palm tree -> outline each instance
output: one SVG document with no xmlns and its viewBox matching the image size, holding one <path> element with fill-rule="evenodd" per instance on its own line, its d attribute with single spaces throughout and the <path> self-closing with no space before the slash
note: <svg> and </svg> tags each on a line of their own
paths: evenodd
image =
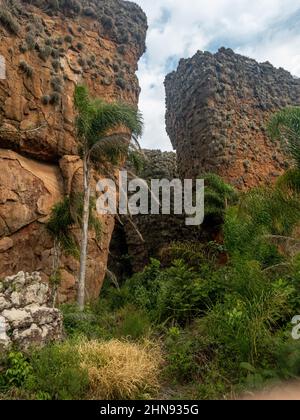
<svg viewBox="0 0 300 420">
<path fill-rule="evenodd" d="M 218 175 L 214 173 L 205 173 L 199 178 L 204 179 L 205 185 L 205 216 L 219 221 L 220 225 L 223 221 L 224 217 L 227 207 L 237 201 L 237 194 L 233 186 L 227 183 Z"/>
<path fill-rule="evenodd" d="M 300 170 L 300 107 L 287 107 L 280 111 L 275 114 L 271 119 L 268 126 L 268 132 L 270 136 L 273 140 L 281 140 L 286 144 L 288 152 L 290 153 L 296 164 L 298 169 Z"/>
<path fill-rule="evenodd" d="M 80 254 L 80 266 L 78 296 L 78 304 L 81 310 L 84 310 L 85 296 L 85 283 L 87 254 L 88 236 L 90 201 L 90 189 L 91 173 L 93 162 L 104 156 L 115 163 L 127 154 L 130 146 L 130 133 L 132 133 L 132 140 L 137 144 L 137 139 L 142 133 L 143 124 L 140 112 L 132 106 L 122 103 L 108 103 L 100 99 L 91 98 L 87 89 L 85 86 L 77 86 L 75 90 L 74 99 L 75 108 L 77 112 L 76 122 L 77 138 L 81 148 L 83 163 L 83 204 L 82 227 L 82 236 Z"/>
</svg>

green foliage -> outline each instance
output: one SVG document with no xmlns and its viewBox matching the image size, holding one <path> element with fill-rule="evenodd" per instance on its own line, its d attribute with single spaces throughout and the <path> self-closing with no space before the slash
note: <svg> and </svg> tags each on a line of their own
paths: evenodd
<svg viewBox="0 0 300 420">
<path fill-rule="evenodd" d="M 286 286 L 279 286 L 275 284 L 265 290 L 256 293 L 251 296 L 252 290 L 248 290 L 249 296 L 235 292 L 234 294 L 226 295 L 224 303 L 220 303 L 214 306 L 205 319 L 205 334 L 222 349 L 222 363 L 228 364 L 228 357 L 231 363 L 238 367 L 243 362 L 247 362 L 255 366 L 263 365 L 268 359 L 272 352 L 273 330 L 275 330 L 281 318 L 289 314 L 289 310 L 288 299 L 293 290 Z"/>
<path fill-rule="evenodd" d="M 125 286 L 128 290 L 128 296 L 132 303 L 143 309 L 151 313 L 156 310 L 157 305 L 157 301 L 159 290 L 159 284 L 158 277 L 161 273 L 160 268 L 160 262 L 152 258 L 150 264 L 146 267 L 142 273 L 135 274 L 132 278 L 127 281 Z"/>
<path fill-rule="evenodd" d="M 30 362 L 33 370 L 33 374 L 28 380 L 25 387 L 30 391 L 38 395 L 42 399 L 60 400 L 83 399 L 89 384 L 87 372 L 80 367 L 80 358 L 76 348 L 70 340 L 63 343 L 51 345 L 30 354 Z"/>
<path fill-rule="evenodd" d="M 237 199 L 237 194 L 232 186 L 226 183 L 222 178 L 217 175 L 212 173 L 211 173 L 201 175 L 199 178 L 204 179 L 205 189 L 205 216 L 211 218 L 215 220 L 222 221 L 224 217 L 225 211 L 229 204 L 233 204 Z"/>
<path fill-rule="evenodd" d="M 157 315 L 159 320 L 171 320 L 183 324 L 200 315 L 200 313 L 206 309 L 208 297 L 208 290 L 205 282 L 199 275 L 180 260 L 176 260 L 171 268 L 165 270 L 160 274 L 159 279 L 160 287 L 157 300 Z"/>
<path fill-rule="evenodd" d="M 140 308 L 149 313 L 152 321 L 157 322 L 177 323 L 184 325 L 194 318 L 205 312 L 210 304 L 220 297 L 224 292 L 225 282 L 219 277 L 215 275 L 211 275 L 208 269 L 209 265 L 204 266 L 202 271 L 197 271 L 189 266 L 181 260 L 175 260 L 170 268 L 161 270 L 159 261 L 152 259 L 150 265 L 145 268 L 143 272 L 136 274 L 126 282 L 124 287 L 119 291 L 114 291 L 114 299 L 122 297 L 118 303 L 121 304 L 128 301 Z"/>
<path fill-rule="evenodd" d="M 47 228 L 55 239 L 57 240 L 66 253 L 78 258 L 79 254 L 78 247 L 73 237 L 70 232 L 71 228 L 74 224 L 74 220 L 71 213 L 70 208 L 70 197 L 65 197 L 62 201 L 58 203 L 53 207 L 50 218 L 47 224 Z"/>
<path fill-rule="evenodd" d="M 64 326 L 66 331 L 70 337 L 86 337 L 89 339 L 103 339 L 120 338 L 124 337 L 132 339 L 139 339 L 148 335 L 151 329 L 151 326 L 148 315 L 146 312 L 137 308 L 131 304 L 124 303 L 118 310 L 112 311 L 111 306 L 111 302 L 102 298 L 98 304 L 86 305 L 84 312 L 80 311 L 76 305 L 63 305 L 61 308 L 64 315 Z"/>
<path fill-rule="evenodd" d="M 148 315 L 143 311 L 140 310 L 129 304 L 121 309 L 116 313 L 116 326 L 114 330 L 114 336 L 121 338 L 124 337 L 135 340 L 142 338 L 148 335 L 151 329 L 151 326 Z"/>
<path fill-rule="evenodd" d="M 298 169 L 300 169 L 300 107 L 287 107 L 275 114 L 271 119 L 269 123 L 268 130 L 270 137 L 275 140 L 280 140 L 286 145 L 289 152 L 297 165 Z"/>
<path fill-rule="evenodd" d="M 115 129 L 120 130 L 120 125 L 130 130 L 134 136 L 140 136 L 142 132 L 142 118 L 140 113 L 133 107 L 129 105 L 121 103 L 107 103 L 100 99 L 91 99 L 86 86 L 77 86 L 75 90 L 74 101 L 78 114 L 76 120 L 76 124 L 79 140 L 90 149 L 94 148 L 94 153 L 97 149 L 105 152 L 108 144 L 109 148 L 114 147 L 124 149 L 124 143 L 129 145 L 128 139 L 124 141 L 124 132 L 122 136 L 108 136 L 108 132 Z"/>
<path fill-rule="evenodd" d="M 279 178 L 277 182 L 277 188 L 285 192 L 290 192 L 294 194 L 299 194 L 300 192 L 300 170 L 296 168 L 297 169 L 291 169 L 287 171 L 280 177 Z"/>
<path fill-rule="evenodd" d="M 81 194 L 75 194 L 70 197 L 66 197 L 60 202 L 53 207 L 50 218 L 47 224 L 47 228 L 55 239 L 57 240 L 67 254 L 69 254 L 77 258 L 79 257 L 79 250 L 75 240 L 71 232 L 72 227 L 76 225 L 81 226 L 82 222 L 83 204 L 83 195 Z M 102 232 L 102 226 L 100 220 L 95 215 L 95 200 L 90 200 L 90 220 L 89 225 L 91 229 L 94 229 L 97 240 L 100 240 Z"/>
<path fill-rule="evenodd" d="M 71 305 L 67 304 L 60 307 L 63 312 L 64 318 L 64 326 L 65 330 L 70 337 L 77 337 L 84 336 L 90 339 L 102 338 L 105 334 L 104 330 L 106 325 L 103 319 L 104 317 L 104 311 L 101 318 L 97 314 L 97 312 L 93 310 L 90 306 L 86 305 L 85 309 L 82 313 L 79 309 L 77 305 Z M 107 313 L 105 310 L 105 314 Z"/>
<path fill-rule="evenodd" d="M 33 75 L 33 69 L 27 62 L 23 61 L 22 61 L 19 63 L 19 67 L 24 74 L 28 77 L 31 78 Z"/>
<path fill-rule="evenodd" d="M 39 53 L 39 58 L 43 59 L 42 60 L 46 62 L 49 57 L 50 57 L 52 50 L 51 46 L 49 45 L 45 45 L 44 47 L 40 48 Z"/>
<path fill-rule="evenodd" d="M 246 256 L 257 260 L 268 266 L 278 263 L 282 260 L 275 243 L 272 243 L 272 238 L 290 236 L 300 220 L 300 205 L 296 195 L 277 186 L 276 188 L 256 188 L 246 193 L 241 196 L 239 206 L 229 208 L 226 214 L 224 225 L 224 240 L 226 248 L 232 256 L 237 254 Z"/>
<path fill-rule="evenodd" d="M 16 18 L 7 7 L 3 6 L 2 7 L 0 11 L 0 23 L 10 32 L 15 35 L 19 34 L 20 27 L 18 22 Z"/>
<path fill-rule="evenodd" d="M 56 106 L 54 105 L 59 105 L 61 102 L 61 94 L 57 92 L 52 92 L 50 96 L 50 100 L 49 102 L 50 104 Z"/>
<path fill-rule="evenodd" d="M 186 382 L 191 381 L 192 378 L 196 378 L 199 368 L 195 355 L 197 354 L 197 344 L 195 339 L 188 332 L 175 327 L 173 327 L 168 330 L 165 341 L 165 346 L 167 354 L 166 359 L 167 363 L 164 374 L 172 379 L 172 381 Z"/>
<path fill-rule="evenodd" d="M 203 273 L 211 270 L 222 254 L 226 252 L 224 245 L 218 243 L 213 241 L 206 243 L 194 242 L 187 241 L 183 242 L 176 242 L 172 243 L 169 247 L 165 249 L 163 254 L 163 258 L 172 261 L 178 259 L 182 260 L 192 268 L 197 269 L 197 271 Z"/>
<path fill-rule="evenodd" d="M 0 386 L 1 390 L 5 390 L 14 387 L 22 387 L 29 378 L 31 378 L 33 371 L 31 366 L 26 357 L 22 353 L 18 352 L 9 352 L 4 362 L 3 372 L 0 376 Z"/>
</svg>

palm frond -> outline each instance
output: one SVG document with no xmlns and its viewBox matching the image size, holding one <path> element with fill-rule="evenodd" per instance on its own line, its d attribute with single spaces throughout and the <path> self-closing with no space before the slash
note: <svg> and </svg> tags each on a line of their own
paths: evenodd
<svg viewBox="0 0 300 420">
<path fill-rule="evenodd" d="M 89 150 L 93 149 L 96 144 L 99 151 L 98 143 L 102 142 L 102 147 L 107 149 L 107 139 L 113 140 L 111 134 L 128 137 L 128 142 L 127 147 L 130 143 L 130 136 L 132 136 L 132 142 L 139 149 L 139 145 L 137 139 L 142 134 L 143 128 L 143 121 L 142 114 L 134 106 L 123 103 L 110 103 L 106 102 L 101 99 L 96 99 L 90 98 L 88 90 L 85 86 L 76 86 L 74 97 L 75 109 L 77 110 L 76 125 L 79 141 Z M 116 142 L 112 140 L 109 144 L 113 149 L 116 149 Z M 128 132 L 124 134 L 124 129 Z"/>
<path fill-rule="evenodd" d="M 285 143 L 288 151 L 291 155 L 297 164 L 298 168 L 300 168 L 300 107 L 287 107 L 275 114 L 271 119 L 268 126 L 268 132 L 270 136 L 273 140 L 279 140 Z"/>
<path fill-rule="evenodd" d="M 298 169 L 291 169 L 287 171 L 280 177 L 279 177 L 276 184 L 277 188 L 287 191 L 290 189 L 291 193 L 295 193 L 299 194 L 300 192 L 300 170 Z"/>
</svg>

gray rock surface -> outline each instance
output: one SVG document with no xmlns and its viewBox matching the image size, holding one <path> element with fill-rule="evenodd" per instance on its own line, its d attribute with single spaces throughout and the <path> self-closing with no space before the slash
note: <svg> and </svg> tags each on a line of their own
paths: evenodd
<svg viewBox="0 0 300 420">
<path fill-rule="evenodd" d="M 4 278 L 0 283 L 0 351 L 8 348 L 13 344 L 22 349 L 26 349 L 32 346 L 41 346 L 51 341 L 57 340 L 61 339 L 63 334 L 62 321 L 62 316 L 59 310 L 49 306 L 50 291 L 48 284 L 42 283 L 39 273 L 30 273 L 19 272 L 18 274 Z"/>
</svg>

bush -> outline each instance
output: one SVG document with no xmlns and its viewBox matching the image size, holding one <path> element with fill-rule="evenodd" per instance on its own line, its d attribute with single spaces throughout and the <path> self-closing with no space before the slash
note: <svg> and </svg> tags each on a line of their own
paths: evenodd
<svg viewBox="0 0 300 420">
<path fill-rule="evenodd" d="M 40 396 L 44 399 L 61 400 L 82 399 L 85 395 L 89 384 L 87 370 L 81 364 L 80 354 L 77 347 L 74 342 L 66 341 L 65 343 L 52 345 L 39 350 L 31 354 L 30 361 L 33 371 L 33 376 L 26 382 L 26 388 L 30 391 Z"/>
<path fill-rule="evenodd" d="M 8 9 L 2 6 L 1 10 L 0 11 L 0 21 L 5 28 L 10 32 L 15 35 L 16 35 L 19 33 L 20 27 L 16 19 Z"/>
<path fill-rule="evenodd" d="M 72 44 L 71 43 L 73 42 L 73 38 L 72 35 L 66 35 L 64 39 L 66 43 Z"/>
<path fill-rule="evenodd" d="M 126 282 L 125 286 L 128 290 L 127 294 L 131 302 L 141 308 L 151 313 L 155 312 L 157 305 L 157 300 L 160 284 L 159 286 L 158 277 L 161 273 L 160 266 L 160 261 L 153 259 L 151 259 L 150 265 L 146 267 L 143 272 L 135 274 L 133 277 Z"/>
<path fill-rule="evenodd" d="M 34 34 L 30 33 L 26 36 L 25 40 L 29 50 L 33 50 L 35 48 L 36 42 L 35 43 L 35 38 Z"/>
<path fill-rule="evenodd" d="M 148 335 L 151 329 L 151 325 L 148 317 L 146 313 L 142 311 L 137 309 L 133 305 L 128 305 L 116 312 L 116 326 L 114 330 L 114 335 L 117 337 L 126 337 L 130 339 L 138 339 L 144 337 Z"/>
<path fill-rule="evenodd" d="M 23 61 L 21 61 L 19 65 L 19 66 L 21 70 L 27 77 L 31 78 L 33 75 L 33 69 L 27 62 Z"/>
<path fill-rule="evenodd" d="M 2 362 L 3 366 L 3 372 L 0 376 L 0 390 L 6 390 L 15 387 L 22 387 L 27 380 L 32 376 L 33 371 L 31 366 L 26 357 L 22 353 L 18 352 L 10 352 L 7 356 Z"/>
<path fill-rule="evenodd" d="M 196 351 L 195 350 L 195 337 L 189 337 L 184 331 L 179 329 L 176 327 L 172 327 L 168 332 L 165 343 L 166 351 L 167 349 L 166 358 L 167 365 L 164 373 L 174 381 L 184 382 L 192 380 L 197 372 L 198 368 L 195 358 Z"/>
<path fill-rule="evenodd" d="M 159 387 L 159 375 L 162 358 L 159 348 L 153 346 L 149 343 L 140 344 L 130 343 L 124 341 L 113 340 L 106 342 L 100 342 L 94 341 L 86 342 L 82 342 L 78 347 L 81 359 L 81 367 L 88 372 L 90 384 L 89 398 L 99 400 L 103 399 L 107 400 L 116 399 L 137 399 L 148 393 L 152 393 L 157 391 Z"/>
<path fill-rule="evenodd" d="M 112 331 L 114 327 L 114 323 L 115 319 L 113 313 L 108 312 L 104 305 L 100 305 L 100 302 L 96 308 L 86 305 L 84 312 L 80 311 L 77 305 L 63 305 L 61 309 L 64 315 L 64 326 L 68 336 L 73 337 L 83 336 L 89 339 L 106 338 L 112 338 L 113 334 Z"/>
<path fill-rule="evenodd" d="M 62 93 L 62 85 L 63 83 L 61 78 L 59 77 L 53 77 L 50 82 L 52 88 L 54 92 Z"/>
<path fill-rule="evenodd" d="M 48 61 L 46 60 L 50 57 L 52 50 L 51 46 L 47 45 L 46 45 L 42 48 L 40 48 L 39 54 L 39 58 L 40 58 L 44 61 Z"/>
<path fill-rule="evenodd" d="M 126 83 L 124 79 L 120 77 L 119 76 L 116 80 L 116 85 L 120 87 L 121 89 L 125 90 L 126 88 Z"/>
<path fill-rule="evenodd" d="M 49 103 L 52 105 L 59 105 L 61 102 L 61 97 L 60 93 L 56 92 L 53 92 L 52 94 L 51 92 L 50 99 Z"/>
<path fill-rule="evenodd" d="M 52 66 L 56 72 L 60 69 L 60 61 L 58 60 L 53 60 L 51 64 L 52 64 Z"/>
<path fill-rule="evenodd" d="M 267 283 L 264 285 L 253 284 L 249 287 L 245 286 L 243 291 L 235 292 L 226 295 L 224 303 L 219 303 L 214 306 L 203 321 L 205 333 L 221 350 L 221 357 L 224 368 L 230 364 L 234 365 L 236 370 L 239 368 L 241 363 L 247 362 L 255 368 L 259 367 L 263 367 L 264 363 L 268 364 L 272 357 L 274 341 L 274 332 L 280 328 L 280 322 L 285 316 L 290 314 L 289 298 L 293 292 L 293 288 L 280 282 L 271 285 Z"/>
</svg>

